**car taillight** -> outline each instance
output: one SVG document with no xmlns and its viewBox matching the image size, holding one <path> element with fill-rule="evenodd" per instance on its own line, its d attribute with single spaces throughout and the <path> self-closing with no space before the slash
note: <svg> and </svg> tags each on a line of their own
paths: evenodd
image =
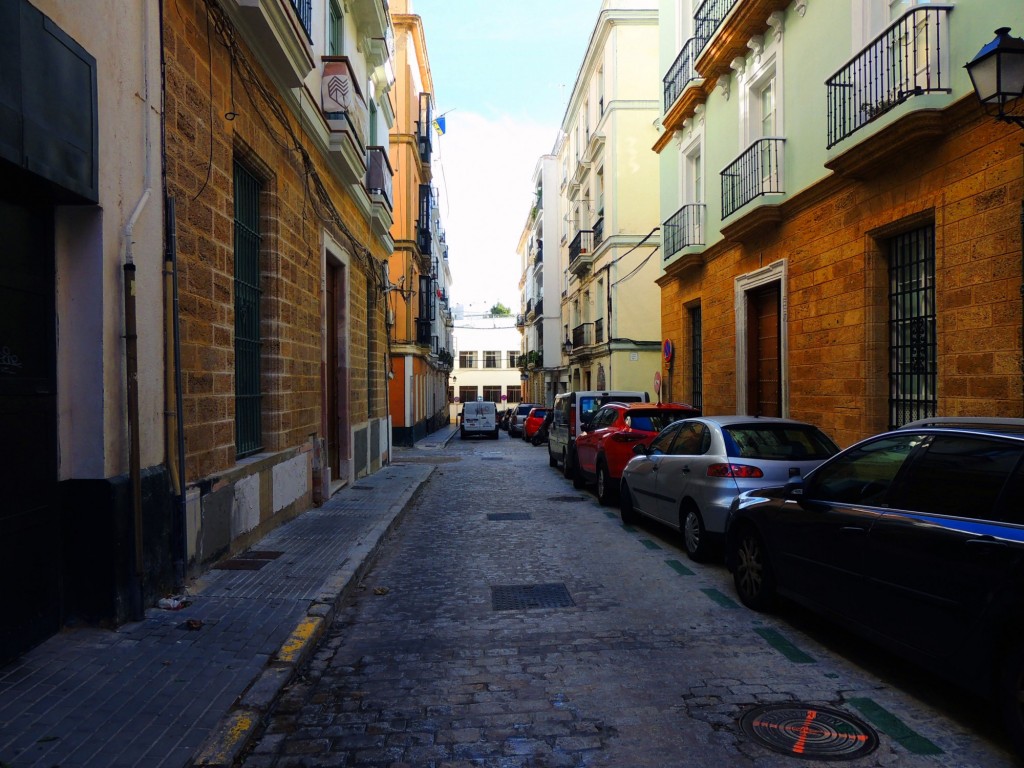
<svg viewBox="0 0 1024 768">
<path fill-rule="evenodd" d="M 631 443 L 642 439 L 645 436 L 630 432 L 618 432 L 611 436 L 611 440 L 616 442 Z"/>
<path fill-rule="evenodd" d="M 755 479 L 764 477 L 762 470 L 757 467 L 739 464 L 713 464 L 708 467 L 706 475 L 709 477 L 731 477 L 741 479 Z"/>
</svg>

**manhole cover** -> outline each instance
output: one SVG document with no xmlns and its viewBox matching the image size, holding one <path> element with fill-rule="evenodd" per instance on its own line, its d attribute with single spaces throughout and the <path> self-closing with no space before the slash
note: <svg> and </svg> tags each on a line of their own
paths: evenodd
<svg viewBox="0 0 1024 768">
<path fill-rule="evenodd" d="M 561 583 L 497 586 L 492 587 L 492 610 L 520 610 L 542 608 L 551 608 L 572 607 L 574 603 L 565 586 Z"/>
<path fill-rule="evenodd" d="M 798 758 L 835 761 L 856 759 L 871 753 L 878 745 L 878 735 L 866 724 L 843 711 L 804 704 L 791 703 L 762 706 L 746 712 L 739 722 L 743 731 L 758 742 L 777 752 Z"/>
<path fill-rule="evenodd" d="M 585 501 L 587 497 L 575 495 L 557 495 L 548 498 L 549 501 L 558 502 L 578 502 Z"/>
<path fill-rule="evenodd" d="M 489 513 L 487 516 L 488 520 L 495 521 L 503 521 L 528 520 L 532 519 L 530 513 L 516 512 L 512 512 L 508 513 Z"/>
</svg>

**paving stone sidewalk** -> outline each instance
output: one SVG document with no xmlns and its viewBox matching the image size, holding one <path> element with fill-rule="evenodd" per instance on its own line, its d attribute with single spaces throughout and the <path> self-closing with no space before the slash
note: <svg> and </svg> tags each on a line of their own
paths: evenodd
<svg viewBox="0 0 1024 768">
<path fill-rule="evenodd" d="M 190 590 L 191 605 L 176 611 L 148 609 L 143 621 L 124 625 L 115 631 L 96 628 L 67 629 L 0 670 L 0 768 L 174 767 L 193 765 L 228 765 L 244 746 L 257 721 L 316 642 L 346 590 L 355 587 L 373 555 L 421 485 L 427 481 L 434 468 L 433 464 L 401 461 L 414 451 L 397 449 L 392 464 L 336 493 L 322 508 L 310 510 L 265 536 L 251 550 L 279 554 L 257 570 L 209 570 Z M 439 449 L 456 433 L 452 425 L 418 442 L 416 448 Z"/>
</svg>

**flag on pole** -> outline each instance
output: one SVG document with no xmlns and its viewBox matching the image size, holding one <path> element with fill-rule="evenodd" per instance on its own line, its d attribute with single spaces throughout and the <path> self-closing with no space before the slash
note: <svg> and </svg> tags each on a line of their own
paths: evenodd
<svg viewBox="0 0 1024 768">
<path fill-rule="evenodd" d="M 444 135 L 445 131 L 445 116 L 441 115 L 436 118 L 433 122 L 433 126 L 438 135 Z"/>
</svg>

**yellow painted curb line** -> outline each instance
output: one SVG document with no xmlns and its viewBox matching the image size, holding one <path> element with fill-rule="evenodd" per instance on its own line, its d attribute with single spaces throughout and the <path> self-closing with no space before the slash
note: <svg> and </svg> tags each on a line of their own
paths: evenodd
<svg viewBox="0 0 1024 768">
<path fill-rule="evenodd" d="M 316 638 L 323 623 L 323 618 L 315 616 L 304 618 L 282 646 L 277 655 L 277 661 L 285 663 L 297 663 L 301 656 L 303 650 Z"/>
<path fill-rule="evenodd" d="M 258 714 L 247 710 L 238 710 L 229 714 L 222 731 L 204 747 L 203 751 L 196 760 L 194 766 L 228 766 L 232 764 L 235 757 L 256 727 L 258 722 Z"/>
</svg>

